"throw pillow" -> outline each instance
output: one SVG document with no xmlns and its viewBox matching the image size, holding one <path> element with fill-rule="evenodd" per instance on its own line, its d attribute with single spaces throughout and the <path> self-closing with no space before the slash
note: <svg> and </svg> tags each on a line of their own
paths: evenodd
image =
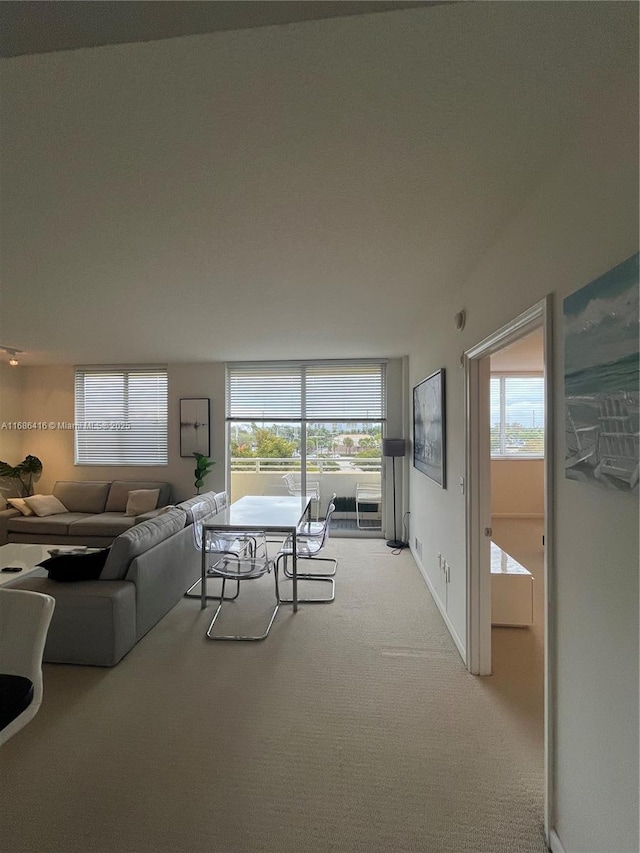
<svg viewBox="0 0 640 853">
<path fill-rule="evenodd" d="M 71 554 L 65 554 L 51 557 L 38 564 L 47 570 L 50 579 L 61 582 L 68 582 L 86 580 L 95 580 L 99 578 L 109 552 L 109 548 L 86 554 L 75 555 Z"/>
<path fill-rule="evenodd" d="M 56 514 L 69 512 L 62 502 L 53 495 L 36 495 L 25 498 L 25 502 L 38 517 L 44 517 Z"/>
<path fill-rule="evenodd" d="M 136 516 L 154 510 L 157 505 L 160 489 L 142 489 L 130 491 L 125 512 L 125 516 Z"/>
<path fill-rule="evenodd" d="M 6 503 L 15 509 L 19 510 L 23 516 L 30 516 L 34 514 L 33 510 L 26 504 L 25 499 L 21 498 L 8 498 Z"/>
</svg>

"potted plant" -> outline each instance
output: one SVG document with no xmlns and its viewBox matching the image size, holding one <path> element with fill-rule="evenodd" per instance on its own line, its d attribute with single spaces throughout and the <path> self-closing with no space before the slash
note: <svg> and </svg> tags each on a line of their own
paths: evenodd
<svg viewBox="0 0 640 853">
<path fill-rule="evenodd" d="M 194 471 L 196 494 L 200 495 L 200 489 L 204 483 L 204 479 L 208 474 L 215 463 L 209 457 L 197 452 L 192 453 L 196 460 L 196 467 Z"/>
<path fill-rule="evenodd" d="M 39 479 L 43 468 L 41 461 L 36 457 L 32 455 L 27 455 L 23 461 L 16 466 L 12 466 L 4 461 L 0 461 L 0 478 L 5 478 L 20 481 L 21 497 L 29 497 L 32 493 L 33 483 Z"/>
</svg>

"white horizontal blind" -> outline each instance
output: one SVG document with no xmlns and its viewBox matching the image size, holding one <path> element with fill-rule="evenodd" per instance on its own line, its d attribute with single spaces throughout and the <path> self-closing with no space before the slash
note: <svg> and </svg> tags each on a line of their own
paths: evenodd
<svg viewBox="0 0 640 853">
<path fill-rule="evenodd" d="M 492 374 L 490 381 L 491 454 L 494 458 L 498 456 L 515 457 L 544 457 L 544 375 Z"/>
<path fill-rule="evenodd" d="M 167 373 L 165 368 L 77 368 L 75 378 L 75 464 L 110 465 L 163 465 L 168 463 L 167 440 Z"/>
<path fill-rule="evenodd" d="M 227 391 L 226 396 L 227 416 L 236 420 L 249 421 L 274 420 L 300 420 L 302 412 L 302 373 L 299 366 L 279 363 L 266 363 L 254 365 L 229 365 L 227 369 Z"/>
<path fill-rule="evenodd" d="M 347 362 L 335 361 L 331 362 L 276 362 L 229 364 L 227 368 L 227 419 L 231 421 L 346 421 L 350 420 L 380 422 L 385 418 L 385 362 Z"/>
<path fill-rule="evenodd" d="M 332 420 L 381 421 L 385 414 L 384 409 L 385 373 L 381 365 L 361 364 L 310 365 L 305 368 L 306 388 L 306 418 L 313 421 Z"/>
</svg>

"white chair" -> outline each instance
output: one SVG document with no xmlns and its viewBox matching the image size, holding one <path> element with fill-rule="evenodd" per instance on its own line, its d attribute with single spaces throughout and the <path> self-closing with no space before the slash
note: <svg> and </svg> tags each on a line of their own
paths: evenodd
<svg viewBox="0 0 640 853">
<path fill-rule="evenodd" d="M 238 542 L 251 543 L 251 547 L 242 553 L 226 550 L 226 542 L 229 541 L 230 533 L 228 529 L 212 529 L 205 532 L 204 545 L 209 563 L 207 569 L 207 577 L 219 577 L 222 581 L 222 588 L 218 606 L 206 633 L 207 638 L 213 640 L 260 641 L 267 637 L 277 614 L 280 602 L 278 584 L 278 570 L 273 560 L 269 559 L 265 531 L 233 532 Z M 267 626 L 263 633 L 259 635 L 214 635 L 213 630 L 222 609 L 223 601 L 230 600 L 224 596 L 226 580 L 236 581 L 239 592 L 241 581 L 258 579 L 273 571 L 274 575 L 276 603 Z"/>
<path fill-rule="evenodd" d="M 311 500 L 316 502 L 316 519 L 317 521 L 319 511 L 320 491 L 320 485 L 319 481 L 306 480 L 306 488 L 303 493 L 301 483 L 292 472 L 282 476 L 290 495 L 297 496 L 308 496 Z"/>
<path fill-rule="evenodd" d="M 298 580 L 304 580 L 329 583 L 331 587 L 330 596 L 323 598 L 298 598 L 299 603 L 329 603 L 335 599 L 335 583 L 334 578 L 337 568 L 337 559 L 318 556 L 325 546 L 329 533 L 332 513 L 336 510 L 333 501 L 328 508 L 325 520 L 322 524 L 323 529 L 319 535 L 296 535 L 296 555 L 299 567 L 299 560 L 308 560 L 314 562 L 327 562 L 333 565 L 329 572 L 296 572 Z M 282 561 L 284 576 L 288 579 L 293 579 L 293 572 L 288 569 L 288 558 L 293 555 L 293 544 L 290 535 L 283 544 L 280 551 L 275 560 L 276 568 Z M 292 603 L 292 600 L 280 598 L 280 603 Z"/>
<path fill-rule="evenodd" d="M 356 490 L 355 504 L 356 512 L 356 521 L 358 529 L 381 529 L 382 524 L 380 519 L 380 524 L 369 524 L 363 525 L 361 522 L 365 520 L 362 513 L 361 505 L 368 505 L 375 504 L 379 507 L 382 500 L 381 486 L 370 483 L 356 483 Z"/>
<path fill-rule="evenodd" d="M 42 662 L 45 643 L 56 600 L 51 596 L 31 591 L 14 589 L 0 589 L 0 745 L 4 744 L 7 740 L 21 729 L 35 716 L 41 705 L 43 693 Z"/>
</svg>

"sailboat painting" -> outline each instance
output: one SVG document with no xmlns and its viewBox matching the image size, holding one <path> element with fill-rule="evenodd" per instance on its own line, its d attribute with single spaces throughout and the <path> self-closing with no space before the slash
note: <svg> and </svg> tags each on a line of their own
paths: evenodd
<svg viewBox="0 0 640 853">
<path fill-rule="evenodd" d="M 640 433 L 639 413 L 640 391 L 640 295 L 639 254 L 635 254 L 565 299 L 563 304 L 565 371 L 564 379 L 565 401 L 565 474 L 567 478 L 639 495 Z"/>
</svg>

